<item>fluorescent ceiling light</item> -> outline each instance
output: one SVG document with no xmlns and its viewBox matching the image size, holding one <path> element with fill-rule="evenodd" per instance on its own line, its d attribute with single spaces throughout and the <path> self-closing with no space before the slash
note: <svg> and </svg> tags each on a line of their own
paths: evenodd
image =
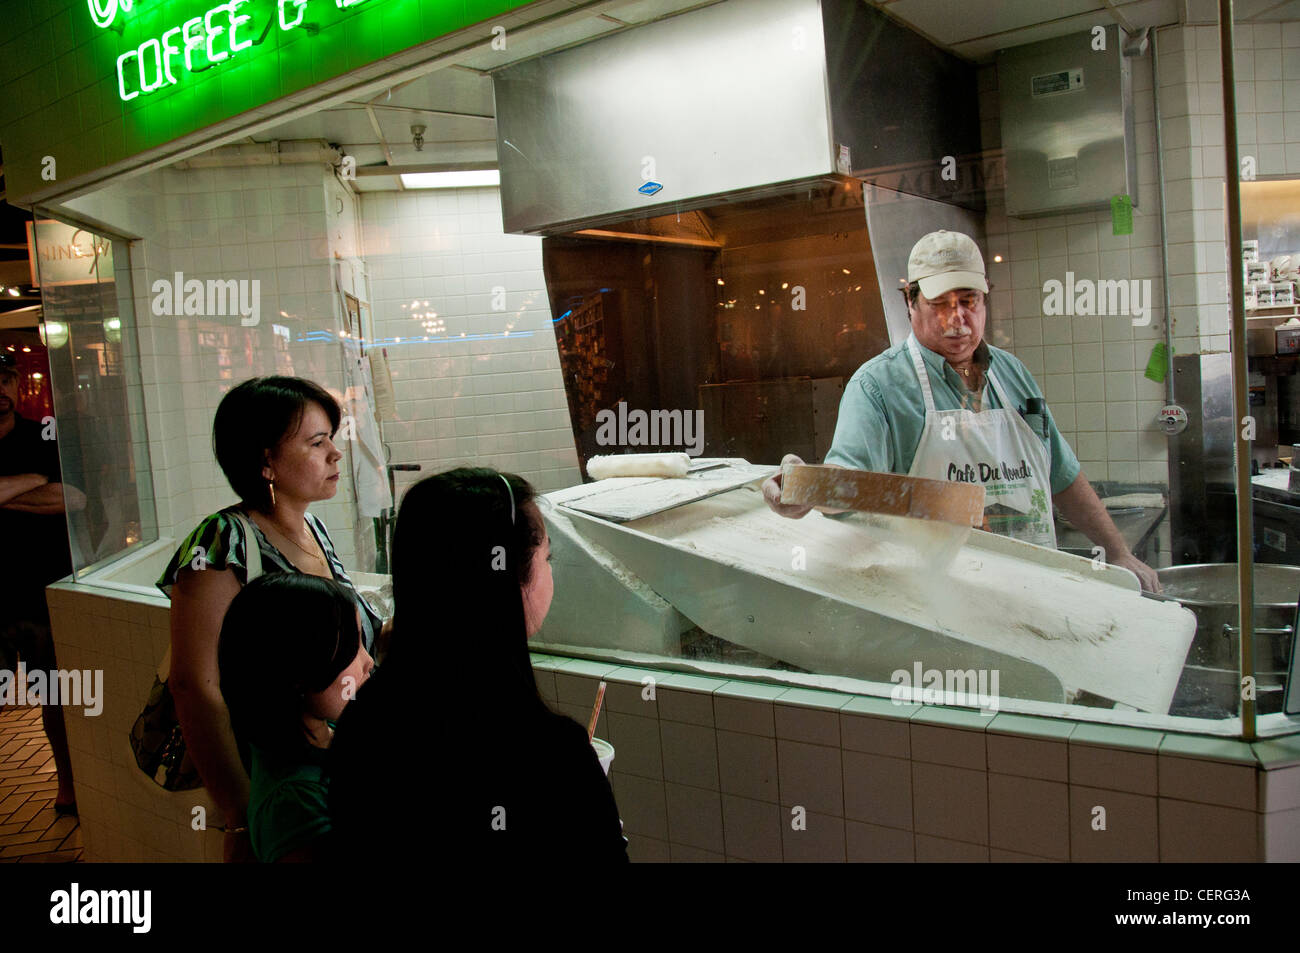
<svg viewBox="0 0 1300 953">
<path fill-rule="evenodd" d="M 417 189 L 422 188 L 454 188 L 500 186 L 500 175 L 498 170 L 469 170 L 463 171 L 420 173 L 406 173 L 399 175 L 405 188 Z"/>
</svg>

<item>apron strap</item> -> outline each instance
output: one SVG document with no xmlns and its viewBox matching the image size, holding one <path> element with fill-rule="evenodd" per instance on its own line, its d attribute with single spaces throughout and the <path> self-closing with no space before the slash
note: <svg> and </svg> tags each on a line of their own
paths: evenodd
<svg viewBox="0 0 1300 953">
<path fill-rule="evenodd" d="M 1012 404 L 997 378 L 993 373 L 990 366 L 987 376 L 997 395 L 1002 408 L 1008 410 L 1015 411 L 1014 405 Z"/>
<path fill-rule="evenodd" d="M 907 341 L 907 345 L 910 353 L 915 371 L 920 384 L 927 412 L 935 412 L 936 409 L 929 380 L 919 348 L 914 335 L 910 335 Z"/>
</svg>

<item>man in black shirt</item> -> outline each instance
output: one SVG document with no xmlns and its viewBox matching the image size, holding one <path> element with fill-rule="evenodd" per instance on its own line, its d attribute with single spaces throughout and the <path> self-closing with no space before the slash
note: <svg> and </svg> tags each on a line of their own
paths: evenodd
<svg viewBox="0 0 1300 953">
<path fill-rule="evenodd" d="M 6 550 L 0 573 L 0 668 L 16 673 L 19 656 L 29 672 L 38 670 L 48 672 L 57 668 L 44 587 L 72 571 L 65 505 L 77 509 L 84 507 L 85 497 L 79 490 L 62 484 L 59 457 L 52 427 L 17 415 L 19 373 L 11 355 L 0 353 L 0 543 Z M 59 784 L 54 810 L 66 814 L 75 813 L 75 798 L 62 707 L 46 703 L 42 708 L 43 725 L 53 753 Z"/>
</svg>

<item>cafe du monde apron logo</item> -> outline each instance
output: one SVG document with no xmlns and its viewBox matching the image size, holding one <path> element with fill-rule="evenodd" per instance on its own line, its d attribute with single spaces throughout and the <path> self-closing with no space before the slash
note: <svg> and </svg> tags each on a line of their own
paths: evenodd
<svg viewBox="0 0 1300 953">
<path fill-rule="evenodd" d="M 346 9 L 381 0 L 230 0 L 214 5 L 123 52 L 116 59 L 116 70 L 119 96 L 125 102 L 176 84 L 183 78 L 183 72 L 200 73 L 266 41 L 273 29 L 288 32 L 303 27 L 309 9 L 326 8 Z M 86 0 L 91 19 L 97 27 L 122 32 L 121 19 L 150 0 Z M 318 33 L 319 26 L 308 25 L 308 33 Z"/>
</svg>

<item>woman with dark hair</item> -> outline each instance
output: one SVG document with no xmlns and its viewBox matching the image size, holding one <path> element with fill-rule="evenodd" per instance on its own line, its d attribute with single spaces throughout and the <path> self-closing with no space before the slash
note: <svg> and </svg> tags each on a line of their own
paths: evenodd
<svg viewBox="0 0 1300 953">
<path fill-rule="evenodd" d="M 228 708 L 235 739 L 244 757 L 251 783 L 247 817 L 253 851 L 260 862 L 317 860 L 325 854 L 330 826 L 326 800 L 325 756 L 338 718 L 374 666 L 362 643 L 360 612 L 347 590 L 335 582 L 304 573 L 276 573 L 253 579 L 235 596 L 222 624 L 219 646 L 220 688 Z"/>
<path fill-rule="evenodd" d="M 532 488 L 523 478 L 486 468 L 460 468 L 426 478 L 408 489 L 401 504 L 392 550 L 394 621 L 386 662 L 343 714 L 330 753 L 330 805 L 338 849 L 346 859 L 383 862 L 419 856 L 457 863 L 504 860 L 626 862 L 627 854 L 613 794 L 583 726 L 548 709 L 538 693 L 526 644 L 548 613 L 553 591 L 548 535 Z M 419 813 L 376 813 L 376 804 L 409 805 Z M 409 728 L 424 725 L 418 738 Z"/>
<path fill-rule="evenodd" d="M 286 376 L 249 379 L 233 388 L 219 403 L 213 426 L 214 454 L 240 502 L 205 518 L 178 549 L 157 585 L 170 597 L 171 660 L 168 681 L 191 760 L 225 819 L 225 860 L 252 860 L 246 820 L 250 783 L 238 753 L 219 686 L 218 643 L 221 621 L 235 596 L 248 580 L 249 546 L 255 546 L 265 571 L 301 573 L 334 580 L 346 589 L 361 613 L 361 642 L 370 651 L 382 624 L 376 613 L 355 590 L 335 552 L 324 523 L 306 511 L 309 504 L 332 498 L 338 490 L 341 454 L 332 441 L 342 418 L 336 399 L 313 381 Z"/>
</svg>

